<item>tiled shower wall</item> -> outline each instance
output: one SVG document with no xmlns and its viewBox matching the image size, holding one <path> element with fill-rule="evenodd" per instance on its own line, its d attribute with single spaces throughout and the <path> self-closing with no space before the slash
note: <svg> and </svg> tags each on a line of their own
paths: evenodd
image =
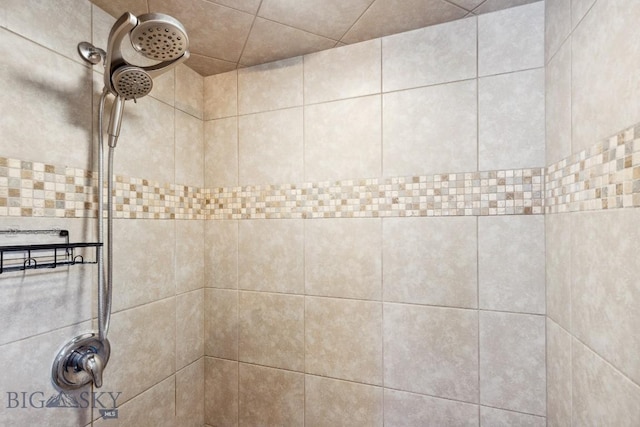
<svg viewBox="0 0 640 427">
<path fill-rule="evenodd" d="M 2 52 L 0 108 L 1 206 L 0 229 L 70 229 L 71 241 L 96 241 L 92 205 L 77 204 L 86 171 L 93 169 L 95 152 L 91 149 L 97 133 L 97 101 L 102 88 L 102 70 L 85 65 L 76 53 L 76 43 L 85 40 L 104 48 L 113 18 L 84 0 L 66 0 L 55 2 L 8 0 L 0 2 L 0 48 Z M 113 354 L 105 372 L 103 388 L 94 391 L 120 393 L 117 401 L 120 425 L 203 426 L 204 363 L 203 352 L 203 220 L 181 221 L 168 216 L 161 220 L 143 219 L 115 220 L 115 243 L 114 312 L 109 336 Z M 74 336 L 92 329 L 92 310 L 95 306 L 95 267 L 89 265 L 21 274 L 5 273 L 0 276 L 0 364 L 3 370 L 0 380 L 0 424 L 16 426 L 85 426 L 101 416 L 86 409 L 35 408 L 56 393 L 49 380 L 52 361 L 59 348 Z M 128 104 L 116 156 L 116 174 L 141 178 L 166 185 L 175 184 L 203 186 L 203 109 L 202 102 L 203 78 L 184 65 L 156 80 L 152 95 Z M 26 393 L 27 402 L 16 407 L 8 401 L 8 392 Z M 65 177 L 65 167 L 80 171 L 78 176 Z M 15 237 L 3 240 L 1 245 L 22 243 Z M 115 425 L 116 420 L 99 421 L 92 425 Z"/>
<path fill-rule="evenodd" d="M 638 129 L 631 129 L 616 136 L 619 132 L 640 122 L 640 93 L 637 76 L 640 65 L 640 49 L 636 22 L 640 17 L 640 3 L 627 0 L 546 0 L 546 128 L 547 166 L 571 157 L 580 166 L 562 178 L 568 182 L 578 182 L 584 197 L 596 191 L 597 199 L 581 203 L 579 198 L 546 215 L 547 280 L 547 344 L 548 426 L 636 426 L 640 419 L 640 337 L 638 333 L 640 296 L 640 264 L 637 260 L 640 217 L 637 201 L 640 175 L 638 151 Z M 614 156 L 595 155 L 592 169 L 581 167 L 589 162 L 583 153 L 598 153 L 603 145 L 613 147 Z M 597 193 L 599 175 L 601 184 L 608 187 L 608 195 Z M 604 144 L 593 147 L 602 140 Z"/>
<path fill-rule="evenodd" d="M 545 365 L 544 217 L 534 187 L 533 170 L 544 167 L 544 3 L 525 6 L 269 64 L 205 78 L 205 185 L 213 197 L 221 193 L 237 204 L 219 203 L 221 210 L 205 223 L 205 420 L 208 425 L 405 425 L 545 425 L 546 406 Z M 371 181 L 390 184 L 389 200 L 376 204 L 377 192 L 367 193 Z M 296 196 L 265 208 L 272 187 L 289 191 Z M 481 173 L 494 176 L 500 194 L 492 196 L 482 190 Z M 462 183 L 436 187 L 450 207 L 435 207 L 435 182 L 450 179 Z M 417 199 L 393 209 L 416 183 Z M 506 179 L 519 175 L 518 188 L 506 188 Z M 456 200 L 470 181 L 468 199 Z M 340 193 L 360 194 L 354 204 Z M 519 190 L 521 200 L 517 206 L 512 195 Z M 333 196 L 320 197 L 333 186 Z"/>
</svg>

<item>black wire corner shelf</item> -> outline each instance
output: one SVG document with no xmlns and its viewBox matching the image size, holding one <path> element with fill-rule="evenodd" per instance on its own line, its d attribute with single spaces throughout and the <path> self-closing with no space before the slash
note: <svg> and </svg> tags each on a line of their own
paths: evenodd
<svg viewBox="0 0 640 427">
<path fill-rule="evenodd" d="M 6 272 L 48 268 L 53 269 L 58 267 L 85 264 L 96 264 L 98 259 L 98 249 L 104 244 L 96 242 L 85 242 L 71 243 L 68 230 L 55 229 L 47 230 L 25 230 L 12 229 L 8 230 L 0 230 L 0 237 L 16 237 L 28 235 L 42 237 L 46 236 L 63 239 L 63 243 L 40 243 L 0 246 L 0 274 Z M 78 255 L 78 249 L 93 248 L 93 259 L 87 260 L 84 253 Z"/>
</svg>

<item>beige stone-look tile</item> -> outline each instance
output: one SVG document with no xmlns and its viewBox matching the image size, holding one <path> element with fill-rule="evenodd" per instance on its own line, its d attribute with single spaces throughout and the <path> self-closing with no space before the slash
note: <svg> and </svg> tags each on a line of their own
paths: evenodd
<svg viewBox="0 0 640 427">
<path fill-rule="evenodd" d="M 571 342 L 572 338 L 570 334 L 548 317 L 546 322 L 547 382 L 547 421 L 549 427 L 559 427 L 571 425 L 572 398 L 571 397 L 572 380 L 571 375 L 572 370 L 571 363 Z"/>
<path fill-rule="evenodd" d="M 177 109 L 175 113 L 176 126 L 175 147 L 175 184 L 196 187 L 204 187 L 204 129 L 202 120 L 194 117 Z"/>
<path fill-rule="evenodd" d="M 204 289 L 194 291 L 176 296 L 176 369 L 180 369 L 204 356 Z"/>
<path fill-rule="evenodd" d="M 382 38 L 383 56 L 383 88 L 384 92 L 450 82 L 475 78 L 477 58 L 476 49 L 476 18 L 470 18 L 433 26 Z"/>
<path fill-rule="evenodd" d="M 2 134 L 2 156 L 42 162 L 49 164 L 70 166 L 90 169 L 92 148 L 91 134 L 92 112 L 92 75 L 86 67 L 52 52 L 9 31 L 3 29 L 0 33 L 0 53 L 3 59 L 0 68 L 3 89 L 0 94 L 0 134 Z"/>
<path fill-rule="evenodd" d="M 545 226 L 544 217 L 540 215 L 535 216 L 513 215 L 514 216 L 491 217 L 487 216 L 478 218 L 478 243 L 479 304 L 482 309 L 545 314 Z"/>
<path fill-rule="evenodd" d="M 200 220 L 191 220 L 187 221 L 175 221 L 176 233 L 176 294 L 199 289 L 204 287 L 204 238 L 205 222 Z"/>
<path fill-rule="evenodd" d="M 93 4 L 101 8 L 110 14 L 114 15 L 116 18 L 120 16 L 123 9 L 125 9 L 136 15 L 150 12 L 149 11 L 146 0 L 90 0 Z"/>
<path fill-rule="evenodd" d="M 111 326 L 109 330 L 109 340 L 111 344 L 111 357 L 104 372 L 103 383 L 103 390 L 122 391 L 119 402 L 125 402 L 175 373 L 175 350 L 176 346 L 175 333 L 176 324 L 175 315 L 176 306 L 174 297 L 116 313 L 111 317 Z"/>
<path fill-rule="evenodd" d="M 239 371 L 239 425 L 248 427 L 257 425 L 268 426 L 299 426 L 304 424 L 304 374 L 276 369 L 256 366 L 241 363 Z"/>
<path fill-rule="evenodd" d="M 86 40 L 93 43 L 94 46 L 106 49 L 109 34 L 112 27 L 115 23 L 117 18 L 112 15 L 99 6 L 94 2 L 92 2 L 91 13 L 92 18 L 91 25 L 92 36 L 91 40 Z M 96 71 L 103 73 L 105 67 L 94 67 Z"/>
<path fill-rule="evenodd" d="M 176 77 L 175 80 L 175 104 L 176 108 L 202 120 L 204 112 L 204 107 L 203 103 L 204 97 L 204 78 L 196 72 L 185 65 L 180 65 L 175 70 Z"/>
<path fill-rule="evenodd" d="M 544 416 L 546 412 L 545 353 L 545 318 L 541 316 L 481 311 L 480 316 L 480 403 L 489 406 Z"/>
<path fill-rule="evenodd" d="M 273 220 L 248 220 L 239 222 L 239 263 L 242 267 L 239 271 L 239 289 L 302 294 L 304 290 L 304 230 L 302 220 Z"/>
<path fill-rule="evenodd" d="M 384 389 L 384 425 L 390 427 L 429 427 L 452 426 L 464 426 L 473 427 L 479 425 L 477 405 L 460 402 L 394 390 Z"/>
<path fill-rule="evenodd" d="M 494 76 L 479 79 L 479 134 L 478 138 L 479 150 L 479 170 L 494 170 L 516 168 L 538 167 L 545 165 L 545 87 L 544 68 Z"/>
<path fill-rule="evenodd" d="M 433 0 L 405 0 L 403 7 L 398 7 L 394 0 L 376 0 L 340 40 L 346 43 L 353 43 L 371 39 L 377 37 L 400 33 L 406 31 L 430 26 L 439 23 L 460 19 L 466 15 L 466 11 L 448 2 Z M 429 10 L 430 13 L 414 13 L 418 10 Z"/>
<path fill-rule="evenodd" d="M 113 312 L 118 311 L 165 298 L 175 295 L 175 246 L 171 243 L 175 241 L 175 228 L 172 221 L 118 219 L 114 221 L 113 232 Z"/>
<path fill-rule="evenodd" d="M 385 301 L 477 308 L 477 238 L 476 219 L 470 217 L 428 218 L 383 218 L 383 295 Z"/>
<path fill-rule="evenodd" d="M 541 0 L 486 0 L 473 11 L 476 14 L 484 14 L 506 9 L 540 1 Z"/>
<path fill-rule="evenodd" d="M 310 221 L 305 224 L 305 287 L 307 295 L 314 295 L 377 300 L 381 299 L 382 275 L 381 244 L 381 219 L 325 219 L 316 221 Z"/>
<path fill-rule="evenodd" d="M 483 3 L 483 0 L 450 0 L 450 2 L 459 6 L 469 11 L 471 11 L 477 7 L 482 3 Z"/>
<path fill-rule="evenodd" d="M 175 98 L 176 92 L 175 88 L 176 84 L 175 70 L 170 70 L 153 79 L 153 89 L 149 95 L 172 106 L 175 106 Z"/>
<path fill-rule="evenodd" d="M 242 116 L 239 119 L 239 184 L 263 184 L 290 183 L 303 182 L 303 107 L 288 109 Z"/>
<path fill-rule="evenodd" d="M 205 313 L 204 330 L 204 347 L 205 355 L 234 360 L 238 360 L 238 291 L 234 290 L 212 289 L 205 289 L 204 309 Z"/>
<path fill-rule="evenodd" d="M 18 340 L 89 320 L 92 314 L 94 282 L 98 269 L 90 265 L 68 267 L 25 272 L 21 271 L 12 272 L 4 271 L 0 277 L 0 324 L 9 326 L 0 329 L 0 346 Z M 36 218 L 28 218 L 0 217 L 0 230 L 32 230 L 65 229 L 69 231 L 71 241 L 95 241 L 95 221 L 86 219 Z M 60 243 L 65 241 L 55 236 L 48 236 L 10 235 L 2 234 L 0 238 L 0 246 L 11 246 L 23 244 Z M 82 254 L 93 259 L 96 253 L 92 250 Z M 5 262 L 13 255 L 5 253 Z"/>
<path fill-rule="evenodd" d="M 635 381 L 640 383 L 640 365 L 637 358 L 640 353 L 640 336 L 637 331 L 640 320 L 640 310 L 636 310 L 640 303 L 640 288 L 638 280 L 640 276 L 640 263 L 636 262 L 638 245 L 640 238 L 640 209 L 621 209 L 617 210 L 574 214 L 572 233 L 571 273 L 572 277 L 571 292 L 571 332 L 615 367 Z"/>
<path fill-rule="evenodd" d="M 603 138 L 607 138 L 615 133 L 640 121 L 640 83 L 637 79 L 629 78 L 626 70 L 638 69 L 640 65 L 640 45 L 635 42 L 635 22 L 640 13 L 640 2 L 606 2 L 598 1 L 593 7 L 572 34 L 572 112 L 573 134 L 572 149 L 574 153 L 584 150 Z"/>
<path fill-rule="evenodd" d="M 382 308 L 380 303 L 365 301 L 310 297 L 305 298 L 305 364 L 307 373 L 377 385 L 382 385 Z"/>
<path fill-rule="evenodd" d="M 545 87 L 546 143 L 546 164 L 549 165 L 559 161 L 571 155 L 571 135 L 572 129 L 571 108 L 571 43 L 569 39 L 559 50 L 546 67 Z"/>
<path fill-rule="evenodd" d="M 289 295 L 247 292 L 239 292 L 238 321 L 239 361 L 296 371 L 304 371 L 305 358 L 304 349 L 305 318 L 304 309 L 304 297 Z"/>
<path fill-rule="evenodd" d="M 546 305 L 547 315 L 566 330 L 571 331 L 571 246 L 572 238 L 571 227 L 572 217 L 567 214 L 545 215 L 546 252 Z"/>
<path fill-rule="evenodd" d="M 238 222 L 233 220 L 226 220 L 222 221 L 205 221 L 205 287 L 237 289 L 238 285 Z"/>
<path fill-rule="evenodd" d="M 384 308 L 384 383 L 386 387 L 470 402 L 478 402 L 478 315 L 476 310 L 468 310 L 385 303 Z"/>
<path fill-rule="evenodd" d="M 572 343 L 572 425 L 588 425 L 608 427 L 634 427 L 640 418 L 640 389 L 637 384 L 632 382 L 595 353 L 578 341 L 574 339 Z"/>
<path fill-rule="evenodd" d="M 209 76 L 204 79 L 204 120 L 210 120 L 235 116 L 238 114 L 238 72 L 236 70 Z"/>
<path fill-rule="evenodd" d="M 378 387 L 314 376 L 306 374 L 305 379 L 305 427 L 332 427 L 340 425 L 349 426 L 383 426 L 383 389 Z"/>
<path fill-rule="evenodd" d="M 36 0 L 4 0 L 6 26 L 9 30 L 80 63 L 84 63 L 77 51 L 77 45 L 80 41 L 91 40 L 91 4 L 83 0 L 63 0 L 56 2 L 55 8 L 50 5 Z"/>
<path fill-rule="evenodd" d="M 306 55 L 304 59 L 304 101 L 305 105 L 321 102 L 343 99 L 380 93 L 381 89 L 381 43 L 378 39 Z"/>
<path fill-rule="evenodd" d="M 69 408 L 57 410 L 51 410 L 37 406 L 44 406 L 49 398 L 58 395 L 59 391 L 54 388 L 51 382 L 51 372 L 52 362 L 57 353 L 63 345 L 77 335 L 90 331 L 91 326 L 89 322 L 82 322 L 72 326 L 11 343 L 0 347 L 0 364 L 6 368 L 0 378 L 0 385 L 3 395 L 3 403 L 0 407 L 0 423 L 4 426 L 38 426 L 43 425 L 55 427 L 66 427 L 72 425 L 86 425 L 91 419 L 91 409 Z M 83 396 L 79 393 L 91 393 L 91 388 L 87 386 L 71 393 L 79 399 Z M 27 392 L 24 403 L 22 392 Z M 25 364 L 25 357 L 29 357 L 29 362 Z"/>
<path fill-rule="evenodd" d="M 460 172 L 477 170 L 477 134 L 476 81 L 464 81 L 455 83 L 384 94 L 383 99 L 383 176 L 399 176 L 420 175 L 445 172 Z"/>
<path fill-rule="evenodd" d="M 480 407 L 480 426 L 485 427 L 508 427 L 512 426 L 525 427 L 546 427 L 546 421 L 545 417 L 532 415 L 509 411 L 483 406 Z"/>
<path fill-rule="evenodd" d="M 238 70 L 237 82 L 238 88 L 238 114 L 249 114 L 303 105 L 303 62 L 301 57 L 289 59 Z"/>
<path fill-rule="evenodd" d="M 237 68 L 237 63 L 209 57 L 197 54 L 191 53 L 190 58 L 184 63 L 189 67 L 204 77 L 225 73 L 233 71 Z"/>
<path fill-rule="evenodd" d="M 545 3 L 545 61 L 546 64 L 556 53 L 560 47 L 568 37 L 572 29 L 571 18 L 571 14 L 572 0 L 547 0 Z"/>
<path fill-rule="evenodd" d="M 207 121 L 204 124 L 204 171 L 205 187 L 210 188 L 238 186 L 238 121 L 237 117 L 231 117 L 222 119 Z"/>
<path fill-rule="evenodd" d="M 206 357 L 205 360 L 205 385 L 204 394 L 205 422 L 213 426 L 238 426 L 238 401 L 239 379 L 239 369 L 238 362 Z"/>
<path fill-rule="evenodd" d="M 93 422 L 93 426 L 98 427 L 118 427 L 150 425 L 160 427 L 175 427 L 175 412 L 176 408 L 175 401 L 176 391 L 175 382 L 175 378 L 171 376 L 121 405 L 118 405 L 118 419 L 102 419 L 99 411 L 94 409 L 94 417 L 99 419 Z"/>
<path fill-rule="evenodd" d="M 585 16 L 596 2 L 596 0 L 571 0 L 571 9 L 572 29 L 575 29 L 580 22 Z"/>
<path fill-rule="evenodd" d="M 381 125 L 382 107 L 381 97 L 377 95 L 308 106 L 304 108 L 304 156 L 305 160 L 304 171 L 306 181 L 321 181 L 347 179 L 362 177 L 378 177 L 381 173 L 381 138 L 382 132 Z"/>
<path fill-rule="evenodd" d="M 201 358 L 176 373 L 175 384 L 176 382 L 176 425 L 182 427 L 200 427 L 204 424 L 205 376 L 205 358 Z"/>
<path fill-rule="evenodd" d="M 545 10 L 544 1 L 527 5 L 508 9 L 493 13 L 480 15 L 478 19 L 478 68 L 479 76 L 484 76 L 535 68 L 544 66 L 544 39 L 545 33 L 544 14 Z"/>
</svg>

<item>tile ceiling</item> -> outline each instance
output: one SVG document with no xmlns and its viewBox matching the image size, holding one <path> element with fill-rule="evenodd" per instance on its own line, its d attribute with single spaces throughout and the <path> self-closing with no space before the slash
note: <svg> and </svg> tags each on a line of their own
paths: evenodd
<svg viewBox="0 0 640 427">
<path fill-rule="evenodd" d="M 116 18 L 128 10 L 136 15 L 149 12 L 160 12 L 169 14 L 181 21 L 186 28 L 190 39 L 191 56 L 186 64 L 203 76 L 221 73 L 246 66 L 251 66 L 314 52 L 459 19 L 474 14 L 480 14 L 534 2 L 540 0 L 90 0 Z"/>
</svg>

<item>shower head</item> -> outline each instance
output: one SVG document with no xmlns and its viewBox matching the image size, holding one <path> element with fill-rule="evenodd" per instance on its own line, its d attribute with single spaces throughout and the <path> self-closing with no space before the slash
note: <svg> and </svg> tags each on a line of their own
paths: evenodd
<svg viewBox="0 0 640 427">
<path fill-rule="evenodd" d="M 116 22 L 110 32 L 107 49 L 104 78 L 107 89 L 113 94 L 128 99 L 136 99 L 148 94 L 152 87 L 152 78 L 156 77 L 188 59 L 189 55 L 188 46 L 188 39 L 185 28 L 179 21 L 172 17 L 161 13 L 150 13 L 141 15 L 137 17 L 127 11 Z M 135 52 L 144 58 L 156 61 L 153 65 L 145 66 L 136 63 L 123 55 L 122 44 L 127 34 Z"/>
</svg>

